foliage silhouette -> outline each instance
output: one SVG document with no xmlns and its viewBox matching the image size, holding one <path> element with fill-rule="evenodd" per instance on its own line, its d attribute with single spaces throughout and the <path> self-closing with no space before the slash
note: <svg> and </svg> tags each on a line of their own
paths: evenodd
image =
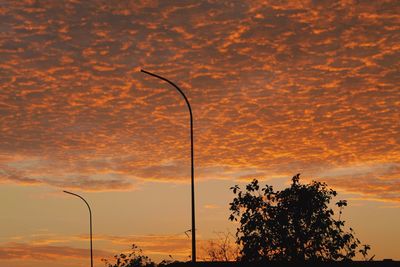
<svg viewBox="0 0 400 267">
<path fill-rule="evenodd" d="M 116 261 L 115 263 L 110 263 L 106 258 L 101 260 L 105 263 L 106 267 L 155 267 L 156 265 L 148 256 L 144 256 L 141 249 L 139 249 L 134 243 L 132 246 L 132 250 L 130 253 L 126 254 L 122 253 L 118 255 L 115 255 L 114 257 Z"/>
<path fill-rule="evenodd" d="M 231 215 L 229 219 L 233 221 L 239 221 L 241 225 L 237 228 L 236 241 L 241 247 L 241 261 L 248 261 L 326 261 L 351 260 L 356 254 L 360 241 L 355 237 L 352 227 L 347 232 L 344 228 L 345 221 L 341 220 L 342 209 L 347 206 L 347 202 L 343 200 L 336 203 L 340 210 L 338 221 L 334 219 L 334 211 L 328 206 L 332 198 L 336 196 L 337 192 L 331 189 L 327 188 L 327 184 L 315 181 L 308 184 L 301 184 L 299 180 L 300 174 L 293 176 L 291 186 L 281 191 L 274 191 L 272 186 L 267 185 L 261 189 L 258 181 L 254 180 L 246 186 L 246 191 L 241 191 L 238 185 L 230 188 L 236 196 L 230 204 Z M 365 245 L 358 252 L 362 253 L 365 259 L 370 246 Z"/>
</svg>

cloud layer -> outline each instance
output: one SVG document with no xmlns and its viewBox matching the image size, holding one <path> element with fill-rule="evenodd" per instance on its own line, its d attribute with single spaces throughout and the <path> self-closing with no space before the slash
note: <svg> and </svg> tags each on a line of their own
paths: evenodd
<svg viewBox="0 0 400 267">
<path fill-rule="evenodd" d="M 131 252 L 132 245 L 135 244 L 138 248 L 143 250 L 144 255 L 150 256 L 153 260 L 160 261 L 164 259 L 168 260 L 165 255 L 171 255 L 174 259 L 187 260 L 191 253 L 190 248 L 190 239 L 183 233 L 169 235 L 127 235 L 123 236 L 111 235 L 95 235 L 93 238 L 94 243 L 102 245 L 103 249 L 94 249 L 93 254 L 97 262 L 103 259 L 113 260 L 112 257 L 117 254 Z M 76 247 L 77 242 L 87 245 L 87 236 L 66 236 L 50 234 L 44 235 L 37 235 L 29 237 L 25 236 L 25 242 L 20 242 L 19 237 L 15 238 L 17 242 L 0 243 L 0 259 L 5 261 L 19 259 L 45 261 L 62 261 L 66 259 L 75 259 L 79 260 L 88 258 L 90 252 L 86 247 L 85 249 Z M 198 243 L 200 247 L 206 246 L 208 240 L 199 239 Z"/>
<path fill-rule="evenodd" d="M 26 184 L 41 184 L 89 190 L 131 190 L 147 180 L 185 182 L 190 171 L 188 115 L 183 100 L 171 87 L 139 72 L 141 67 L 171 79 L 183 88 L 192 104 L 194 115 L 196 167 L 199 179 L 231 179 L 252 176 L 274 177 L 307 171 L 343 189 L 383 199 L 399 200 L 400 158 L 400 103 L 399 78 L 400 8 L 397 1 L 290 1 L 286 3 L 275 1 L 226 2 L 220 1 L 120 1 L 111 3 L 102 1 L 27 1 L 3 1 L 0 5 L 0 181 Z M 360 165 L 390 167 L 355 170 Z M 342 168 L 350 171 L 340 175 L 331 175 Z"/>
<path fill-rule="evenodd" d="M 8 243 L 0 247 L 0 260 L 11 260 L 15 259 L 36 260 L 61 260 L 67 258 L 74 258 L 79 259 L 88 258 L 88 255 L 90 255 L 90 251 L 87 249 L 76 248 L 65 246 L 34 245 L 27 243 Z M 111 254 L 106 252 L 98 250 L 95 250 L 93 253 L 99 258 L 108 256 Z"/>
</svg>

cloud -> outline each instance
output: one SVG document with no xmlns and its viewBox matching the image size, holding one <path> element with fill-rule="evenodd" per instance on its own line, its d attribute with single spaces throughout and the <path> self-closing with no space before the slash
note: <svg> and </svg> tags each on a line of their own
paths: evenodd
<svg viewBox="0 0 400 267">
<path fill-rule="evenodd" d="M 98 259 L 105 258 L 109 258 L 114 255 L 125 252 L 130 252 L 130 248 L 134 244 L 143 250 L 144 254 L 156 259 L 167 258 L 167 255 L 172 255 L 177 259 L 186 259 L 191 252 L 191 242 L 184 232 L 173 234 L 126 235 L 122 236 L 115 235 L 97 234 L 93 235 L 93 241 L 101 246 L 101 250 L 95 249 L 94 254 Z M 12 259 L 19 258 L 43 260 L 47 260 L 59 258 L 87 258 L 89 253 L 88 249 L 76 248 L 77 241 L 87 243 L 87 235 L 64 236 L 57 234 L 47 233 L 45 234 L 38 234 L 29 236 L 25 236 L 25 243 L 20 242 L 19 237 L 10 239 L 18 242 L 3 243 L 0 247 L 0 259 Z M 198 244 L 207 242 L 199 237 Z M 22 253 L 25 249 L 26 253 Z"/>
<path fill-rule="evenodd" d="M 29 185 L 33 185 L 40 184 L 40 181 L 33 178 L 30 178 L 22 174 L 21 171 L 9 168 L 6 166 L 0 166 L 0 181 L 10 181 L 15 183 Z"/>
<path fill-rule="evenodd" d="M 48 260 L 79 259 L 87 258 L 90 253 L 88 249 L 76 247 L 80 242 L 87 244 L 87 235 L 64 236 L 64 235 L 49 233 L 41 233 L 28 236 L 24 236 L 25 242 L 21 242 L 21 237 L 10 238 L 11 242 L 0 244 L 0 260 L 23 259 L 27 260 L 30 259 L 43 261 Z M 94 255 L 96 259 L 106 258 L 110 259 L 113 255 L 126 252 L 130 252 L 130 247 L 134 244 L 143 250 L 144 255 L 150 256 L 153 259 L 157 260 L 166 259 L 168 255 L 173 255 L 175 259 L 186 259 L 191 252 L 190 238 L 187 237 L 183 231 L 182 233 L 159 235 L 154 234 L 146 235 L 126 235 L 122 236 L 101 234 L 94 234 L 93 241 L 102 249 L 94 249 Z M 202 244 L 206 242 L 200 238 L 198 242 Z"/>
<path fill-rule="evenodd" d="M 400 201 L 400 182 L 399 178 L 400 168 L 400 164 L 396 163 L 376 163 L 374 164 L 367 164 L 335 168 L 322 172 L 320 175 L 322 179 L 327 181 L 331 186 L 340 188 L 349 192 L 361 194 L 366 199 L 374 199 L 384 201 L 396 202 Z"/>
<path fill-rule="evenodd" d="M 371 171 L 364 169 L 339 169 L 375 162 L 382 164 L 399 164 L 400 98 L 398 74 L 398 42 L 396 38 L 400 20 L 397 1 L 358 2 L 354 1 L 277 3 L 273 1 L 229 2 L 178 2 L 109 3 L 92 0 L 59 2 L 53 1 L 28 1 L 8 2 L 1 5 L 0 72 L 0 135 L 0 181 L 29 185 L 40 184 L 97 191 L 112 190 L 132 190 L 145 181 L 186 182 L 190 166 L 188 112 L 182 97 L 167 84 L 138 72 L 141 67 L 167 77 L 181 86 L 191 101 L 194 117 L 195 159 L 197 178 L 201 181 L 208 179 L 247 179 L 251 176 L 279 177 L 305 171 L 318 174 L 327 169 L 344 175 L 329 178 L 335 185 L 360 193 L 370 193 L 369 187 L 379 187 L 373 197 L 397 200 L 398 170 L 389 173 L 378 168 Z"/>
<path fill-rule="evenodd" d="M 185 236 L 183 232 L 182 234 L 170 235 L 138 235 L 122 237 L 120 236 L 97 236 L 101 239 L 110 241 L 114 244 L 124 245 L 128 247 L 133 244 L 137 245 L 140 248 L 148 255 L 158 255 L 162 254 L 165 255 L 169 254 L 173 255 L 177 257 L 185 257 L 191 253 L 190 239 Z"/>
<path fill-rule="evenodd" d="M 221 208 L 217 205 L 213 204 L 206 204 L 202 207 L 204 207 L 204 209 L 216 209 Z"/>
<path fill-rule="evenodd" d="M 83 258 L 87 258 L 90 253 L 88 249 L 75 248 L 66 246 L 35 245 L 27 243 L 7 243 L 0 246 L 0 259 L 2 260 L 23 259 L 28 260 L 32 259 L 37 260 L 52 260 L 70 258 L 80 259 Z M 104 257 L 109 256 L 109 253 L 104 251 L 98 250 L 94 250 L 93 253 L 96 258 L 100 258 Z"/>
<path fill-rule="evenodd" d="M 74 189 L 78 189 L 90 191 L 111 191 L 132 190 L 135 186 L 134 181 L 125 179 L 124 177 L 118 179 L 118 175 L 84 175 L 72 172 L 67 174 L 63 173 L 66 169 L 47 170 L 46 169 L 46 163 L 42 161 L 36 165 L 40 166 L 31 166 L 31 160 L 22 160 L 24 161 L 12 162 L 8 164 L 0 165 L 0 181 L 6 183 L 14 183 L 22 185 L 43 185 L 45 184 L 53 186 Z M 19 167 L 24 165 L 29 167 L 30 171 L 28 171 Z"/>
</svg>

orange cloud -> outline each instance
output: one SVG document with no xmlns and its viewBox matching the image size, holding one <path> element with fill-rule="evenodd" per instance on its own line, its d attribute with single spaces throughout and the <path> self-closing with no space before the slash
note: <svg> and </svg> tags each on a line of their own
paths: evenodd
<svg viewBox="0 0 400 267">
<path fill-rule="evenodd" d="M 190 239 L 183 233 L 168 235 L 129 235 L 123 236 L 101 235 L 93 235 L 93 243 L 100 244 L 101 249 L 96 248 L 93 253 L 97 261 L 103 258 L 110 259 L 113 255 L 130 251 L 132 244 L 136 245 L 141 249 L 145 255 L 149 256 L 154 260 L 168 259 L 168 255 L 173 255 L 174 259 L 186 259 L 191 252 Z M 76 242 L 84 241 L 86 246 L 87 240 L 87 235 L 67 236 L 48 234 L 40 234 L 24 237 L 25 243 L 20 242 L 20 237 L 10 239 L 18 242 L 1 243 L 0 248 L 0 260 L 37 260 L 42 261 L 72 259 L 87 259 L 90 254 L 89 249 L 76 248 Z M 199 240 L 199 245 L 206 241 Z"/>
<path fill-rule="evenodd" d="M 27 260 L 31 259 L 38 260 L 52 260 L 68 258 L 77 258 L 75 259 L 87 258 L 91 255 L 88 249 L 75 248 L 64 246 L 35 245 L 33 245 L 26 243 L 6 243 L 0 247 L 0 260 L 8 260 L 23 259 Z M 110 255 L 110 253 L 104 251 L 98 250 L 94 250 L 93 254 L 99 259 Z"/>
<path fill-rule="evenodd" d="M 382 165 L 400 165 L 399 143 L 400 99 L 398 72 L 398 43 L 395 37 L 399 28 L 400 20 L 397 1 L 358 2 L 354 1 L 277 3 L 273 1 L 181 3 L 102 3 L 94 1 L 42 2 L 20 1 L 2 6 L 0 49 L 0 113 L 0 181 L 24 184 L 45 184 L 60 187 L 99 191 L 110 190 L 132 190 L 145 181 L 187 182 L 190 172 L 188 114 L 181 96 L 167 85 L 137 72 L 140 66 L 165 76 L 182 86 L 193 106 L 194 120 L 196 174 L 198 179 L 247 179 L 251 176 L 276 177 L 301 172 L 318 175 L 340 188 L 382 199 L 398 200 L 398 167 L 389 173 L 380 169 L 359 170 L 339 176 L 324 175 L 324 170 L 333 170 L 377 162 Z"/>
</svg>

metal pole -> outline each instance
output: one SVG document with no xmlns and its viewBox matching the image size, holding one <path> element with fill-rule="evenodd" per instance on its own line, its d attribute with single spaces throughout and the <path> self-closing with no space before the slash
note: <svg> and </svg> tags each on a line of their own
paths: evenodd
<svg viewBox="0 0 400 267">
<path fill-rule="evenodd" d="M 91 267 L 93 267 L 93 257 L 92 240 L 92 216 L 91 209 L 88 203 L 84 198 L 77 194 L 67 191 L 62 191 L 65 193 L 73 195 L 80 198 L 81 199 L 85 202 L 89 210 L 90 224 L 90 249 L 91 263 Z"/>
<path fill-rule="evenodd" d="M 186 103 L 189 110 L 190 116 L 190 129 L 191 151 L 191 214 L 192 226 L 191 230 L 192 236 L 192 262 L 196 262 L 196 246 L 195 223 L 195 208 L 194 185 L 194 152 L 193 129 L 193 119 L 192 110 L 189 102 L 188 99 L 181 89 L 175 84 L 169 80 L 163 77 L 147 71 L 141 69 L 141 72 L 145 73 L 151 76 L 155 77 L 164 81 L 168 83 L 174 87 L 183 97 Z"/>
</svg>

